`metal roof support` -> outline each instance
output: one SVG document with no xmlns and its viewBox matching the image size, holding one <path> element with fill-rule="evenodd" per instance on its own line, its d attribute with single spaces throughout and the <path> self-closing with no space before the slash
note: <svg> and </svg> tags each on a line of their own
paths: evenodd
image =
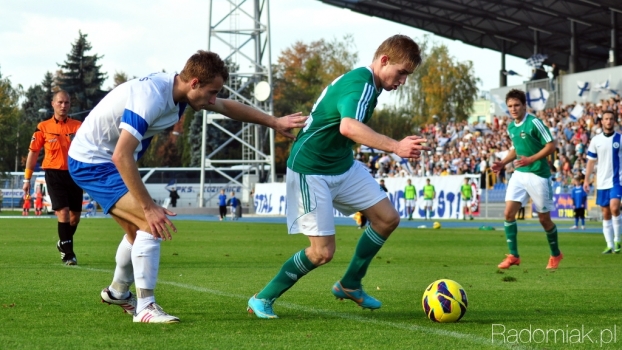
<svg viewBox="0 0 622 350">
<path fill-rule="evenodd" d="M 534 51 L 533 53 L 534 55 L 539 53 L 539 33 L 537 30 L 533 30 L 534 46 Z"/>
<path fill-rule="evenodd" d="M 506 61 L 506 45 L 505 40 L 501 40 L 501 61 L 500 82 L 500 87 L 502 87 L 507 86 L 507 82 Z"/>
<path fill-rule="evenodd" d="M 578 54 L 576 26 L 575 22 L 571 20 L 570 23 L 570 28 L 571 36 L 570 45 L 569 68 L 569 72 L 570 74 L 578 72 Z"/>
<path fill-rule="evenodd" d="M 616 12 L 612 10 L 611 13 L 611 44 L 609 56 L 609 60 L 608 65 L 611 66 L 616 66 L 619 64 L 618 59 L 619 54 L 618 49 L 617 41 L 618 41 L 617 37 L 616 20 Z"/>
</svg>

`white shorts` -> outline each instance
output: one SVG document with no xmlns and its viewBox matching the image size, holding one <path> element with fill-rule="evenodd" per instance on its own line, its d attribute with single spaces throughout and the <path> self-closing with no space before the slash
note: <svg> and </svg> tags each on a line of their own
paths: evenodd
<svg viewBox="0 0 622 350">
<path fill-rule="evenodd" d="M 424 204 L 426 208 L 430 208 L 433 207 L 433 199 L 424 199 Z"/>
<path fill-rule="evenodd" d="M 530 196 L 535 206 L 535 211 L 539 213 L 544 213 L 549 212 L 554 209 L 552 184 L 550 178 L 544 178 L 534 174 L 519 171 L 515 171 L 512 177 L 510 178 L 505 197 L 505 201 L 513 201 L 522 203 L 522 206 L 526 206 Z"/>
<path fill-rule="evenodd" d="M 471 204 L 472 200 L 473 199 L 461 199 L 461 204 L 462 208 L 464 208 L 466 207 L 470 209 Z"/>
<path fill-rule="evenodd" d="M 416 204 L 414 199 L 405 199 L 405 205 L 406 207 L 415 208 Z"/>
<path fill-rule="evenodd" d="M 345 173 L 340 175 L 308 175 L 300 174 L 288 168 L 286 180 L 287 188 L 287 212 L 288 234 L 302 233 L 311 236 L 329 236 L 335 234 L 334 209 L 347 216 L 359 211 L 368 209 L 382 200 L 387 199 L 387 195 L 360 162 L 354 162 L 353 166 Z"/>
</svg>

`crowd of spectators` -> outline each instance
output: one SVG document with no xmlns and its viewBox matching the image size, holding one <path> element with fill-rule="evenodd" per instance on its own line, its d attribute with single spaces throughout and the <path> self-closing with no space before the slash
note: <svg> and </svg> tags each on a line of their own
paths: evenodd
<svg viewBox="0 0 622 350">
<path fill-rule="evenodd" d="M 420 135 L 428 138 L 428 144 L 434 149 L 416 161 L 404 161 L 393 155 L 368 152 L 359 148 L 354 157 L 368 166 L 371 173 L 377 178 L 390 177 L 425 177 L 437 175 L 476 174 L 481 176 L 480 184 L 485 188 L 492 188 L 497 184 L 505 184 L 514 171 L 512 164 L 508 164 L 505 169 L 497 176 L 490 171 L 491 163 L 505 157 L 511 148 L 511 141 L 507 133 L 507 126 L 511 119 L 507 116 L 495 116 L 491 123 L 450 122 L 444 125 L 439 123 L 425 125 L 421 127 Z M 555 193 L 567 192 L 571 186 L 573 178 L 584 173 L 587 161 L 586 156 L 590 138 L 602 132 L 600 122 L 603 111 L 610 110 L 616 112 L 618 120 L 615 130 L 620 131 L 622 112 L 622 104 L 618 95 L 595 103 L 581 103 L 584 107 L 583 116 L 575 120 L 569 116 L 575 105 L 562 105 L 534 113 L 549 129 L 556 143 L 557 151 L 549 159 L 553 169 L 553 184 Z"/>
</svg>

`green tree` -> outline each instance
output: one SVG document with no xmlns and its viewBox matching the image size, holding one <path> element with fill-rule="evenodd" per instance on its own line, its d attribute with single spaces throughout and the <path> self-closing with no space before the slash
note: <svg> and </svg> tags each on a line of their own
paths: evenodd
<svg viewBox="0 0 622 350">
<path fill-rule="evenodd" d="M 427 35 L 420 44 L 423 59 L 423 64 L 410 75 L 405 86 L 398 90 L 399 98 L 411 112 L 417 123 L 425 123 L 434 121 L 433 116 L 437 116 L 439 122 L 447 122 L 452 118 L 459 120 L 466 120 L 472 109 L 474 100 L 476 99 L 478 90 L 477 85 L 480 79 L 475 77 L 472 61 L 460 62 L 450 55 L 447 46 L 434 43 L 429 47 Z"/>
<path fill-rule="evenodd" d="M 358 59 L 358 54 L 355 50 L 355 45 L 351 36 L 347 35 L 340 40 L 334 39 L 329 42 L 322 39 L 308 44 L 301 42 L 297 42 L 282 52 L 273 68 L 275 76 L 274 81 L 274 114 L 278 116 L 286 115 L 297 112 L 310 113 L 312 107 L 323 89 L 336 78 L 351 70 Z M 289 150 L 292 141 L 276 133 L 275 142 L 275 154 L 276 172 L 284 173 Z"/>
<path fill-rule="evenodd" d="M 60 87 L 71 95 L 72 113 L 84 112 L 92 109 L 105 96 L 106 92 L 101 90 L 102 85 L 107 77 L 107 74 L 100 72 L 101 66 L 96 63 L 104 56 L 92 55 L 86 55 L 92 48 L 91 43 L 87 41 L 87 34 L 83 34 L 80 30 L 78 39 L 72 45 L 72 51 L 67 55 L 67 59 L 63 64 L 58 66 L 62 69 L 62 74 L 58 77 Z M 83 119 L 86 115 L 80 114 L 77 119 Z"/>
<path fill-rule="evenodd" d="M 381 109 L 376 109 L 372 118 L 368 121 L 367 125 L 375 131 L 379 133 L 390 137 L 396 140 L 400 140 L 409 135 L 414 135 L 416 126 L 411 113 L 406 107 L 389 107 Z"/>
<path fill-rule="evenodd" d="M 0 172 L 15 171 L 23 170 L 21 156 L 24 149 L 27 149 L 30 139 L 30 135 L 26 136 L 27 132 L 27 125 L 20 121 L 19 99 L 22 92 L 21 86 L 13 87 L 10 80 L 3 77 L 0 73 L 0 141 L 1 139 L 4 147 L 0 147 Z"/>
</svg>

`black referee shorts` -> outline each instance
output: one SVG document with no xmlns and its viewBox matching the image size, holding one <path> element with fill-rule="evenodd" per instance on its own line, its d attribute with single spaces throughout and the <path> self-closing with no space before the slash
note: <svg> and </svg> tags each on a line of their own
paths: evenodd
<svg viewBox="0 0 622 350">
<path fill-rule="evenodd" d="M 68 207 L 70 211 L 77 212 L 82 212 L 83 191 L 73 180 L 70 175 L 68 170 L 45 169 L 45 176 L 47 191 L 50 197 L 52 204 L 52 209 L 55 211 Z"/>
</svg>

